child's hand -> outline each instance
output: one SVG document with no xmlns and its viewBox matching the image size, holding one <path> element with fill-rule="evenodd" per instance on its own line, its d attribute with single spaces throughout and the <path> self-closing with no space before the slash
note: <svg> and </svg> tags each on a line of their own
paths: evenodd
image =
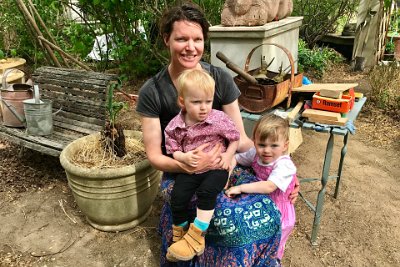
<svg viewBox="0 0 400 267">
<path fill-rule="evenodd" d="M 192 151 L 189 151 L 184 154 L 184 162 L 188 165 L 192 167 L 197 167 L 198 165 L 198 161 L 200 158 L 201 157 Z"/>
<path fill-rule="evenodd" d="M 235 186 L 231 187 L 225 191 L 225 194 L 229 197 L 231 198 L 234 197 L 234 196 L 242 193 L 241 191 L 240 184 L 239 186 Z"/>
<path fill-rule="evenodd" d="M 221 168 L 222 169 L 230 171 L 231 159 L 232 159 L 231 155 L 230 155 L 226 153 L 222 153 L 221 156 L 220 166 Z"/>
</svg>

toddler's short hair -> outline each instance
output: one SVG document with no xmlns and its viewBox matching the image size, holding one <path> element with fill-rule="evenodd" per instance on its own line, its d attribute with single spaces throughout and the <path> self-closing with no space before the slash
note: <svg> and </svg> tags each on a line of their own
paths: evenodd
<svg viewBox="0 0 400 267">
<path fill-rule="evenodd" d="M 255 136 L 258 135 L 260 140 L 265 140 L 269 138 L 274 141 L 279 140 L 281 136 L 285 142 L 289 140 L 289 121 L 277 115 L 273 114 L 266 114 L 258 120 L 254 128 L 253 133 L 253 138 L 255 141 Z"/>
<path fill-rule="evenodd" d="M 184 98 L 190 88 L 196 88 L 196 90 L 200 90 L 206 93 L 206 94 L 214 96 L 215 86 L 215 80 L 211 77 L 209 73 L 204 70 L 194 69 L 190 69 L 182 72 L 178 78 L 177 82 L 177 86 L 178 96 Z"/>
</svg>

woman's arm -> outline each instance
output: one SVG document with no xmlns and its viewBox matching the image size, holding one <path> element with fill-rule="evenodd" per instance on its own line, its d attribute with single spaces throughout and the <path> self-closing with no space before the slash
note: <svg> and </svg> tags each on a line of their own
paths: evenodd
<svg viewBox="0 0 400 267">
<path fill-rule="evenodd" d="M 236 100 L 231 103 L 226 105 L 223 105 L 223 111 L 232 119 L 236 126 L 240 134 L 240 138 L 239 142 L 238 149 L 239 152 L 243 152 L 248 150 L 252 147 L 254 146 L 253 141 L 246 135 L 238 103 L 238 100 Z"/>
<path fill-rule="evenodd" d="M 164 155 L 163 156 L 161 148 L 162 142 L 162 138 L 160 122 L 159 118 L 143 117 L 143 115 L 141 119 L 142 125 L 143 139 L 146 153 L 148 159 L 153 166 L 155 168 L 162 171 L 171 172 L 184 172 L 184 170 L 181 166 L 182 164 L 174 159 Z"/>
<path fill-rule="evenodd" d="M 143 115 L 141 120 L 142 124 L 143 140 L 147 157 L 153 167 L 159 170 L 167 172 L 183 172 L 190 173 L 197 172 L 202 170 L 215 168 L 219 162 L 221 147 L 219 144 L 206 153 L 202 151 L 209 144 L 205 144 L 195 149 L 195 153 L 199 156 L 197 167 L 192 167 L 167 156 L 163 155 L 161 148 L 162 142 L 162 136 L 160 122 L 159 118 L 145 117 Z"/>
<path fill-rule="evenodd" d="M 293 191 L 290 193 L 289 198 L 290 202 L 294 205 L 297 200 L 299 193 L 300 187 L 300 183 L 296 175 L 295 181 L 295 185 Z"/>
</svg>

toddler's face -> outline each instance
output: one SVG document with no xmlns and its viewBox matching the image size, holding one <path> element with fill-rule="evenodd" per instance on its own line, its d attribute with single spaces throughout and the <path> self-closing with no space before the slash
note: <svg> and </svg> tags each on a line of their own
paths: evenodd
<svg viewBox="0 0 400 267">
<path fill-rule="evenodd" d="M 206 119 L 212 108 L 213 99 L 213 95 L 208 94 L 202 91 L 203 90 L 198 90 L 190 88 L 183 101 L 183 105 L 186 112 L 186 124 L 191 125 L 203 121 Z"/>
<path fill-rule="evenodd" d="M 260 159 L 264 164 L 268 164 L 273 162 L 279 158 L 281 156 L 285 154 L 288 148 L 288 141 L 286 141 L 281 137 L 279 137 L 279 139 L 274 141 L 270 138 L 268 138 L 264 140 L 260 140 L 258 135 L 256 133 L 255 140 L 255 144 L 256 152 Z"/>
</svg>

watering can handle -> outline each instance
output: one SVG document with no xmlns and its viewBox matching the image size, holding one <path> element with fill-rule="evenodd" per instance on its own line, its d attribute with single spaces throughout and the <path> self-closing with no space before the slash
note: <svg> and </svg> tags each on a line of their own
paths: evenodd
<svg viewBox="0 0 400 267">
<path fill-rule="evenodd" d="M 3 75 L 2 80 L 2 86 L 3 90 L 6 90 L 7 88 L 7 78 L 8 74 L 9 74 L 16 69 L 12 68 L 10 69 L 6 69 Z M 12 90 L 14 89 L 12 88 L 11 88 Z"/>
<path fill-rule="evenodd" d="M 14 68 L 8 68 L 10 69 L 6 69 L 3 74 L 2 79 L 2 89 L 5 90 L 6 90 L 9 85 L 8 85 L 7 81 L 7 77 L 10 73 L 14 71 L 18 71 L 22 72 L 26 75 L 28 74 L 24 71 L 20 69 Z M 13 91 L 14 90 L 12 86 L 11 86 L 9 90 Z"/>
<path fill-rule="evenodd" d="M 40 103 L 39 96 L 39 87 L 38 85 L 34 85 L 34 94 L 35 104 L 39 104 Z"/>
</svg>

